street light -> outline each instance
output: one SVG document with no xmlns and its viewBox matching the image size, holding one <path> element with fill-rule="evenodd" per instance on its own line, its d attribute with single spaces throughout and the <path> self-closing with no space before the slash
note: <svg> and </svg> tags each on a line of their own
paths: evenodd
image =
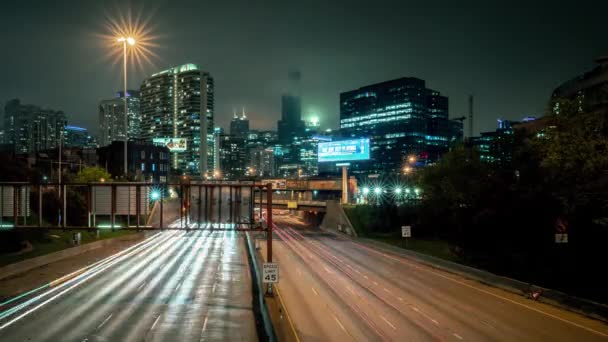
<svg viewBox="0 0 608 342">
<path fill-rule="evenodd" d="M 153 190 L 150 195 L 152 200 L 155 201 L 159 200 L 160 198 L 160 191 L 156 190 Z"/>
<path fill-rule="evenodd" d="M 412 170 L 413 169 L 409 166 L 405 166 L 407 167 L 404 167 L 404 172 L 406 175 L 410 173 Z"/>
<path fill-rule="evenodd" d="M 124 132 L 125 136 L 124 143 L 124 174 L 126 179 L 128 174 L 127 167 L 128 167 L 127 162 L 128 158 L 127 155 L 128 133 L 128 116 L 127 93 L 127 45 L 134 46 L 135 44 L 135 39 L 131 37 L 120 37 L 116 40 L 123 45 L 123 63 L 124 85 L 124 91 L 123 95 L 124 99 Z"/>
<path fill-rule="evenodd" d="M 394 191 L 396 194 L 400 194 L 402 191 L 403 190 L 399 187 L 395 188 L 395 191 Z"/>
<path fill-rule="evenodd" d="M 408 157 L 408 162 L 413 164 L 414 163 L 416 162 L 416 156 L 412 156 L 414 155 Z"/>
<path fill-rule="evenodd" d="M 379 187 L 377 187 L 374 189 L 374 193 L 377 195 L 379 195 L 382 191 L 383 190 Z"/>
<path fill-rule="evenodd" d="M 370 190 L 368 187 L 364 187 L 363 189 L 363 193 L 364 195 L 368 195 L 368 194 Z"/>
</svg>

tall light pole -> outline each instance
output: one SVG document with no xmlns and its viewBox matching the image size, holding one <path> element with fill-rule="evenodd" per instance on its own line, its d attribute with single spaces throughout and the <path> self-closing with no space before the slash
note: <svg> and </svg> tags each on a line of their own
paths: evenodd
<svg viewBox="0 0 608 342">
<path fill-rule="evenodd" d="M 124 85 L 124 91 L 123 95 L 124 99 L 124 154 L 124 175 L 126 180 L 128 173 L 128 158 L 127 154 L 128 134 L 128 114 L 127 91 L 127 44 L 133 46 L 135 43 L 135 39 L 131 37 L 118 37 L 118 42 L 122 43 L 123 47 L 123 63 Z"/>
</svg>

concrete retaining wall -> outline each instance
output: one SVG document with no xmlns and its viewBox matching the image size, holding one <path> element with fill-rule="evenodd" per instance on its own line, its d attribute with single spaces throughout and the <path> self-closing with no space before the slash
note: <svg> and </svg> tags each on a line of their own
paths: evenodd
<svg viewBox="0 0 608 342">
<path fill-rule="evenodd" d="M 134 240 L 143 238 L 144 234 L 143 232 L 134 234 L 126 235 L 114 238 L 106 239 L 85 244 L 69 248 L 55 252 L 21 261 L 1 267 L 0 268 L 0 280 L 8 277 L 26 272 L 32 269 L 84 253 L 102 247 L 111 245 L 120 240 Z"/>
<path fill-rule="evenodd" d="M 352 236 L 356 237 L 357 234 L 344 210 L 341 205 L 338 201 L 327 201 L 326 213 L 321 224 L 321 228 L 338 232 L 346 234 Z"/>
</svg>

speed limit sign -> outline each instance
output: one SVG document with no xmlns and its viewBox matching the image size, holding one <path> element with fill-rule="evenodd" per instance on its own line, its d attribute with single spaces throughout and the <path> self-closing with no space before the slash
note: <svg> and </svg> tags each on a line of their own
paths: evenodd
<svg viewBox="0 0 608 342">
<path fill-rule="evenodd" d="M 263 270 L 262 275 L 263 283 L 276 283 L 278 282 L 279 272 L 279 268 L 277 263 L 263 263 L 262 272 Z"/>
</svg>

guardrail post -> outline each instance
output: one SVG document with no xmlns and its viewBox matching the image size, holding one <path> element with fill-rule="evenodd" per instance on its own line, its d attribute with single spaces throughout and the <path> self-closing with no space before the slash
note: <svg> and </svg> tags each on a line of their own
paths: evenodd
<svg viewBox="0 0 608 342">
<path fill-rule="evenodd" d="M 38 188 L 38 226 L 39 228 L 42 227 L 42 185 L 39 185 Z"/>
<path fill-rule="evenodd" d="M 136 227 L 139 231 L 140 226 L 141 206 L 141 185 L 137 184 L 136 187 L 135 191 L 136 201 Z"/>
<path fill-rule="evenodd" d="M 272 263 L 272 239 L 273 241 L 272 224 L 272 183 L 268 183 L 266 187 L 267 197 L 267 206 L 266 204 L 267 214 L 266 218 L 267 222 L 267 258 L 265 262 Z M 266 296 L 273 297 L 272 283 L 268 283 L 267 289 Z"/>
<path fill-rule="evenodd" d="M 66 189 L 67 191 L 67 187 L 64 183 L 63 188 L 63 216 L 62 220 L 63 228 L 66 228 L 67 224 L 66 225 L 67 219 L 67 194 Z"/>
<path fill-rule="evenodd" d="M 19 189 L 18 190 L 18 186 L 14 186 L 12 187 L 13 191 L 13 225 L 15 228 L 18 224 L 18 198 L 17 193 Z"/>
<path fill-rule="evenodd" d="M 161 191 L 159 205 L 160 212 L 159 221 L 159 226 L 160 230 L 163 230 L 163 202 L 166 185 L 164 183 L 162 187 L 161 186 Z"/>
<path fill-rule="evenodd" d="M 201 221 L 201 215 L 202 197 L 202 192 L 201 185 L 198 185 L 198 209 L 197 224 L 197 228 L 200 229 Z"/>
<path fill-rule="evenodd" d="M 113 184 L 111 186 L 111 227 L 114 232 L 115 222 L 116 202 L 116 186 L 117 185 Z"/>
</svg>

